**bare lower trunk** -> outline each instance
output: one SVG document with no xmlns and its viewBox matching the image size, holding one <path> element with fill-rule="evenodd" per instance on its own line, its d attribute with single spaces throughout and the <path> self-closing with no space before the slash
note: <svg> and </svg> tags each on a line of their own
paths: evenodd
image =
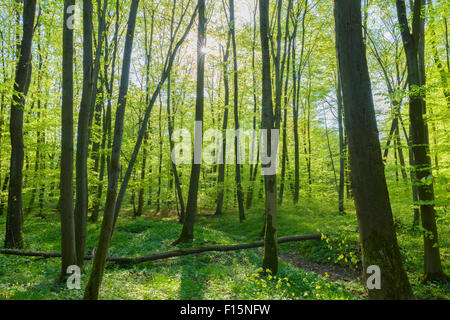
<svg viewBox="0 0 450 320">
<path fill-rule="evenodd" d="M 130 13 L 128 23 L 124 53 L 122 72 L 116 116 L 114 134 L 114 139 L 111 156 L 111 169 L 109 175 L 108 188 L 104 214 L 100 235 L 92 269 L 84 294 L 84 298 L 88 300 L 94 300 L 98 299 L 99 291 L 102 280 L 114 222 L 114 212 L 120 167 L 120 160 L 123 132 L 124 118 L 127 99 L 133 43 L 139 0 L 133 0 L 131 4 Z"/>
<path fill-rule="evenodd" d="M 363 267 L 363 279 L 367 280 L 367 268 L 374 265 L 379 266 L 381 273 L 381 288 L 368 290 L 370 299 L 410 299 L 414 297 L 403 265 L 394 227 L 393 219 L 382 159 L 371 88 L 366 56 L 362 33 L 361 4 L 359 0 L 342 1 L 334 0 L 335 12 L 336 43 L 342 87 L 345 113 L 345 127 L 348 135 L 350 158 L 351 176 L 359 227 Z"/>
<path fill-rule="evenodd" d="M 5 247 L 10 248 L 23 248 L 23 243 L 22 229 L 23 223 L 23 211 L 22 194 L 23 172 L 24 153 L 23 130 L 23 119 L 26 95 L 31 76 L 32 41 L 34 30 L 34 21 L 36 10 L 36 0 L 29 0 L 24 3 L 23 12 L 23 34 L 16 70 L 14 88 L 15 93 L 12 98 L 10 122 L 11 152 L 8 203 L 6 226 Z"/>
<path fill-rule="evenodd" d="M 274 127 L 275 120 L 273 112 L 271 80 L 270 61 L 270 51 L 268 38 L 269 36 L 269 0 L 259 0 L 260 10 L 260 28 L 262 55 L 262 129 L 267 130 L 267 139 L 263 149 L 267 156 L 271 156 L 273 152 L 277 152 L 277 148 L 272 145 L 272 130 Z M 262 263 L 263 272 L 270 270 L 272 274 L 276 274 L 278 270 L 277 228 L 277 223 L 276 219 L 277 211 L 277 196 L 276 191 L 277 185 L 276 180 L 276 173 L 269 172 L 266 164 L 261 166 L 266 179 L 265 187 L 266 185 L 265 214 L 265 218 L 264 255 Z M 275 164 L 269 163 L 269 166 Z"/>
<path fill-rule="evenodd" d="M 73 84 L 73 57 L 74 53 L 73 44 L 73 38 L 74 32 L 67 24 L 69 18 L 73 12 L 69 12 L 76 0 L 66 0 L 64 6 L 63 52 L 63 78 L 62 119 L 61 156 L 60 191 L 61 238 L 61 248 L 62 256 L 60 281 L 63 282 L 68 275 L 67 270 L 68 267 L 76 264 L 75 229 L 73 207 Z"/>
<path fill-rule="evenodd" d="M 92 71 L 93 60 L 92 35 L 93 31 L 92 20 L 93 7 L 92 6 L 92 0 L 83 0 L 83 89 L 79 113 L 77 137 L 76 166 L 76 198 L 74 216 L 75 214 L 75 229 L 77 260 L 77 265 L 82 268 L 84 263 L 87 221 L 88 199 L 87 165 L 88 147 L 88 135 L 89 115 L 91 104 L 93 86 Z"/>
<path fill-rule="evenodd" d="M 204 96 L 204 83 L 205 61 L 205 56 L 201 49 L 206 45 L 205 14 L 205 0 L 198 0 L 198 11 L 199 17 L 197 47 L 197 83 L 196 108 L 195 121 L 201 125 L 196 127 L 194 146 L 194 150 L 200 150 L 200 152 L 194 152 L 189 189 L 186 211 L 186 216 L 183 225 L 182 231 L 180 236 L 174 244 L 184 243 L 194 238 L 194 224 L 197 207 L 197 200 L 201 167 L 201 153 L 203 141 L 203 118 Z"/>
</svg>

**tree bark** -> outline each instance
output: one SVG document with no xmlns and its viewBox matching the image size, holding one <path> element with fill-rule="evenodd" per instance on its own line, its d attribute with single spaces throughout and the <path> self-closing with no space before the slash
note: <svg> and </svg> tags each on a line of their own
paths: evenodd
<svg viewBox="0 0 450 320">
<path fill-rule="evenodd" d="M 184 243 L 194 238 L 194 225 L 197 208 L 197 200 L 201 167 L 201 153 L 203 142 L 203 128 L 196 128 L 194 144 L 194 150 L 200 150 L 200 154 L 194 151 L 187 204 L 186 211 L 186 215 L 180 237 L 173 243 L 175 244 Z M 199 18 L 198 27 L 197 50 L 197 83 L 196 104 L 195 121 L 203 126 L 204 92 L 205 55 L 203 51 L 206 41 L 205 8 L 205 0 L 198 0 L 198 12 Z"/>
<path fill-rule="evenodd" d="M 235 19 L 234 0 L 229 0 L 230 12 L 230 29 L 232 42 L 233 56 L 234 89 L 234 118 L 236 134 L 235 137 L 235 168 L 236 174 L 235 178 L 236 182 L 236 188 L 239 212 L 239 217 L 241 223 L 245 220 L 244 198 L 243 196 L 241 180 L 241 166 L 240 143 L 240 135 L 239 112 L 239 102 L 238 75 L 238 71 L 237 50 L 235 30 Z"/>
<path fill-rule="evenodd" d="M 93 31 L 92 18 L 93 11 L 92 0 L 83 0 L 83 88 L 78 120 L 76 160 L 76 198 L 74 215 L 75 217 L 75 229 L 77 260 L 77 265 L 83 268 L 85 251 L 87 221 L 88 199 L 87 165 L 88 147 L 88 133 L 89 117 L 93 87 L 93 62 L 92 33 Z"/>
<path fill-rule="evenodd" d="M 362 32 L 361 4 L 359 0 L 342 1 L 334 0 L 335 10 L 336 43 L 342 87 L 345 113 L 344 121 L 349 141 L 351 176 L 360 233 L 360 241 L 362 250 L 363 278 L 367 279 L 366 271 L 369 266 L 376 265 L 381 269 L 381 288 L 368 290 L 369 299 L 413 299 L 413 294 L 402 261 L 395 232 L 392 213 L 381 154 L 381 149 L 379 140 L 365 49 Z"/>
<path fill-rule="evenodd" d="M 224 93 L 224 101 L 225 107 L 223 119 L 222 130 L 223 137 L 222 138 L 222 148 L 220 158 L 223 162 L 219 164 L 217 185 L 218 183 L 218 197 L 216 209 L 215 214 L 217 216 L 222 215 L 225 187 L 224 183 L 225 179 L 225 171 L 226 149 L 226 145 L 227 141 L 226 136 L 226 132 L 228 124 L 229 104 L 229 95 L 230 97 L 229 88 L 228 68 L 228 64 L 230 41 L 230 37 L 231 35 L 229 31 L 228 36 L 227 45 L 225 50 L 223 53 L 223 71 Z"/>
<path fill-rule="evenodd" d="M 426 107 L 424 97 L 423 88 L 425 81 L 424 48 L 424 20 L 422 16 L 422 9 L 425 3 L 420 0 L 414 0 L 412 11 L 413 10 L 412 33 L 410 30 L 406 14 L 406 6 L 404 0 L 396 0 L 398 18 L 401 29 L 401 33 L 407 62 L 410 106 L 409 114 L 411 125 L 411 137 L 415 166 L 415 171 L 417 180 L 418 198 L 420 202 L 420 207 L 422 226 L 424 230 L 424 266 L 425 280 L 447 279 L 447 277 L 443 272 L 439 251 L 438 235 L 435 216 L 434 201 L 433 179 L 431 167 L 431 160 L 428 154 L 429 148 L 428 128 L 424 119 L 424 114 L 426 114 Z"/>
<path fill-rule="evenodd" d="M 180 220 L 181 224 L 184 220 L 185 214 L 185 205 L 182 192 L 180 178 L 178 173 L 177 166 L 172 160 L 171 163 L 171 167 L 175 182 L 176 191 L 180 208 Z M 168 119 L 168 123 L 169 137 L 171 137 L 173 133 L 174 123 L 173 115 L 171 109 L 171 78 L 169 74 L 168 81 L 167 107 Z M 169 138 L 170 144 L 170 150 L 173 150 L 174 146 L 173 142 L 171 138 Z"/>
<path fill-rule="evenodd" d="M 269 0 L 259 0 L 260 20 L 260 32 L 261 40 L 262 62 L 262 129 L 267 130 L 267 140 L 263 148 L 267 156 L 271 156 L 273 152 L 277 152 L 272 145 L 272 129 L 274 128 L 275 120 L 273 111 L 270 58 L 269 37 L 269 11 L 270 5 Z M 265 185 L 266 192 L 265 207 L 265 220 L 264 255 L 262 263 L 262 267 L 264 272 L 268 269 L 275 275 L 278 270 L 277 228 L 276 213 L 277 215 L 277 196 L 276 191 L 277 183 L 276 174 L 269 174 L 267 166 L 276 165 L 269 162 L 269 164 L 262 164 L 262 169 L 265 175 L 266 180 Z"/>
<path fill-rule="evenodd" d="M 256 3 L 255 8 L 253 12 L 253 27 L 252 50 L 252 79 L 253 89 L 252 87 L 253 95 L 253 129 L 255 133 L 253 138 L 256 142 L 256 116 L 258 108 L 257 91 L 257 82 L 255 74 L 256 70 L 256 63 L 255 58 L 256 50 L 257 24 L 256 17 L 258 10 L 258 3 Z M 256 164 L 250 164 L 250 180 L 251 184 L 247 196 L 246 208 L 250 209 L 252 205 L 253 196 L 259 160 L 259 143 L 257 149 L 257 155 Z M 254 159 L 255 145 L 253 144 L 251 148 L 251 156 L 252 160 Z"/>
<path fill-rule="evenodd" d="M 116 116 L 114 134 L 114 139 L 111 157 L 111 169 L 109 175 L 107 196 L 104 214 L 100 236 L 89 281 L 85 291 L 84 298 L 88 300 L 97 300 L 102 279 L 114 222 L 114 209 L 116 198 L 120 168 L 120 161 L 123 133 L 124 119 L 129 82 L 131 59 L 136 22 L 136 18 L 139 4 L 139 0 L 133 0 L 131 4 L 125 43 L 122 72 Z"/>
<path fill-rule="evenodd" d="M 74 50 L 73 43 L 74 31 L 68 24 L 70 18 L 74 13 L 75 0 L 65 0 L 64 7 L 63 48 L 63 67 L 62 112 L 61 135 L 61 155 L 60 188 L 60 206 L 61 232 L 61 250 L 62 254 L 60 283 L 64 281 L 68 275 L 67 270 L 68 267 L 76 264 L 75 229 L 73 202 L 73 103 L 73 90 L 74 86 L 73 77 L 73 66 Z"/>
<path fill-rule="evenodd" d="M 23 237 L 22 233 L 23 219 L 22 187 L 23 181 L 24 144 L 23 139 L 23 120 L 25 104 L 25 100 L 28 90 L 27 85 L 31 79 L 32 40 L 34 32 L 34 22 L 36 10 L 36 0 L 30 0 L 24 2 L 23 11 L 23 33 L 16 70 L 14 85 L 14 90 L 15 94 L 13 95 L 10 116 L 10 131 L 11 143 L 10 174 L 9 183 L 8 204 L 6 226 L 5 247 L 10 248 L 23 248 Z"/>
<path fill-rule="evenodd" d="M 339 194 L 338 198 L 339 202 L 339 213 L 345 213 L 344 202 L 345 173 L 345 159 L 344 140 L 343 117 L 343 108 L 342 93 L 342 89 L 340 77 L 340 72 L 338 68 L 338 82 L 336 90 L 337 94 L 338 116 L 339 143 L 340 166 L 339 175 Z"/>
</svg>

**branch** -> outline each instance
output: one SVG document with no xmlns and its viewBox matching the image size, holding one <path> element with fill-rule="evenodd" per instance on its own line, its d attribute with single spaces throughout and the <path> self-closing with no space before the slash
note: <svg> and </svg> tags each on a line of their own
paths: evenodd
<svg viewBox="0 0 450 320">
<path fill-rule="evenodd" d="M 152 261 L 162 260 L 170 258 L 208 252 L 223 252 L 241 250 L 262 247 L 264 246 L 264 241 L 258 241 L 258 242 L 230 245 L 215 245 L 202 247 L 181 249 L 174 250 L 156 254 L 138 257 L 108 257 L 106 261 L 120 263 L 140 263 Z M 62 254 L 58 253 L 32 252 L 26 252 L 17 250 L 1 249 L 0 254 L 22 256 L 49 258 L 60 258 Z M 313 234 L 309 235 L 293 236 L 282 237 L 277 240 L 279 244 L 283 243 L 312 240 L 321 240 L 322 236 L 321 234 Z M 94 256 L 90 255 L 85 257 L 85 260 L 92 260 Z"/>
</svg>

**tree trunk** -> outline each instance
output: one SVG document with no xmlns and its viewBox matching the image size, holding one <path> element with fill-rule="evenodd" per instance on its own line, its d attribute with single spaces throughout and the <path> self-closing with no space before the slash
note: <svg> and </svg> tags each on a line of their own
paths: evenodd
<svg viewBox="0 0 450 320">
<path fill-rule="evenodd" d="M 218 197 L 216 209 L 215 214 L 217 216 L 222 215 L 223 204 L 225 187 L 224 183 L 225 179 L 225 172 L 226 150 L 226 132 L 228 124 L 229 104 L 229 95 L 230 97 L 229 89 L 228 68 L 228 64 L 230 41 L 230 31 L 228 37 L 226 50 L 223 54 L 223 69 L 224 95 L 225 95 L 224 99 L 225 107 L 223 119 L 222 130 L 223 137 L 222 138 L 222 148 L 220 158 L 222 161 L 219 165 L 218 174 L 218 178 L 217 182 L 218 186 Z"/>
<path fill-rule="evenodd" d="M 24 144 L 23 139 L 23 119 L 27 89 L 27 84 L 31 79 L 32 40 L 34 31 L 34 21 L 36 10 L 36 0 L 29 0 L 24 3 L 23 10 L 23 33 L 18 60 L 16 68 L 14 87 L 15 94 L 13 95 L 10 116 L 10 126 L 11 148 L 9 188 L 6 226 L 5 247 L 10 248 L 23 248 L 23 237 L 22 233 L 23 219 L 22 187 L 23 181 Z"/>
<path fill-rule="evenodd" d="M 93 9 L 92 4 L 92 0 L 83 0 L 83 90 L 79 112 L 77 138 L 76 163 L 76 198 L 74 216 L 75 214 L 75 229 L 77 260 L 77 265 L 83 268 L 84 261 L 86 236 L 88 201 L 87 162 L 88 150 L 88 134 L 89 116 L 91 105 L 93 86 L 92 70 L 93 66 L 93 60 L 92 35 L 93 31 L 92 20 Z"/>
<path fill-rule="evenodd" d="M 253 27 L 252 50 L 252 79 L 253 89 L 252 87 L 253 95 L 253 129 L 255 133 L 254 137 L 253 137 L 256 142 L 256 116 L 258 107 L 257 92 L 257 82 L 255 74 L 256 70 L 255 61 L 256 48 L 257 26 L 256 17 L 258 10 L 258 4 L 256 4 L 253 14 Z M 258 166 L 259 158 L 259 143 L 257 149 L 257 157 L 255 165 L 251 164 L 250 169 L 250 180 L 251 184 L 247 196 L 246 208 L 250 209 L 252 205 L 253 196 Z M 251 156 L 252 160 L 254 159 L 255 145 L 254 143 L 251 147 Z"/>
<path fill-rule="evenodd" d="M 75 231 L 73 204 L 73 104 L 73 61 L 74 55 L 73 40 L 74 32 L 72 26 L 68 24 L 70 18 L 74 12 L 75 0 L 65 0 L 64 9 L 63 48 L 63 77 L 62 102 L 61 151 L 60 191 L 60 208 L 61 230 L 61 250 L 62 254 L 60 282 L 64 282 L 68 275 L 67 270 L 68 267 L 76 264 Z"/>
<path fill-rule="evenodd" d="M 100 71 L 102 54 L 103 50 L 103 44 L 105 36 L 106 21 L 106 17 L 108 4 L 108 0 L 103 0 L 103 7 L 101 4 L 101 0 L 97 0 L 98 22 L 97 39 L 97 43 L 95 55 L 95 60 L 93 64 L 92 86 L 91 103 L 89 113 L 89 130 L 91 130 L 91 125 L 93 120 L 95 109 L 97 97 L 97 92 L 98 80 Z"/>
<path fill-rule="evenodd" d="M 340 77 L 340 72 L 338 69 L 338 82 L 336 91 L 337 91 L 338 118 L 339 142 L 340 165 L 339 178 L 339 213 L 345 213 L 344 204 L 344 198 L 345 176 L 345 159 L 344 140 L 343 117 L 343 108 L 342 93 L 342 89 Z"/>
<path fill-rule="evenodd" d="M 180 178 L 178 174 L 177 165 L 171 160 L 171 166 L 175 182 L 176 191 L 180 208 L 180 220 L 181 224 L 184 220 L 185 214 L 185 206 L 181 186 Z M 168 123 L 169 137 L 171 137 L 173 133 L 174 121 L 171 109 L 171 78 L 169 74 L 168 81 L 167 107 L 168 119 Z M 173 150 L 174 146 L 173 142 L 171 138 L 169 138 L 170 144 L 170 150 Z"/>
<path fill-rule="evenodd" d="M 402 37 L 407 61 L 410 107 L 409 113 L 411 125 L 411 133 L 412 149 L 414 157 L 418 196 L 420 203 L 420 207 L 422 226 L 424 230 L 424 266 L 425 280 L 448 279 L 443 272 L 440 258 L 438 236 L 435 214 L 434 203 L 433 177 L 431 167 L 431 160 L 428 154 L 429 148 L 428 128 L 424 119 L 424 114 L 426 114 L 425 102 L 422 89 L 425 84 L 424 43 L 424 20 L 422 16 L 422 9 L 425 3 L 420 0 L 414 0 L 413 9 L 412 33 L 411 34 L 406 15 L 406 6 L 404 0 L 397 0 L 396 3 L 399 23 L 401 28 Z"/>
<path fill-rule="evenodd" d="M 148 40 L 147 23 L 147 17 L 145 9 L 144 11 L 145 40 L 146 64 L 145 84 L 146 86 L 146 99 L 145 103 L 148 104 L 150 97 L 150 67 L 152 59 L 153 33 L 154 35 L 154 20 L 155 10 L 152 11 L 151 20 L 150 40 Z M 141 184 L 143 184 L 146 175 L 147 161 L 147 146 L 149 133 L 146 129 L 143 145 L 144 143 L 144 148 L 142 160 L 141 179 Z M 141 185 L 139 192 L 138 207 L 136 214 L 136 216 L 141 216 L 143 211 L 144 203 L 144 187 Z"/>
<path fill-rule="evenodd" d="M 288 90 L 289 78 L 290 66 L 291 52 L 292 40 L 290 36 L 289 26 L 290 20 L 286 18 L 285 31 L 284 52 L 283 57 L 281 77 L 280 81 L 283 82 L 284 69 L 286 64 L 286 77 L 284 87 L 284 110 L 282 134 L 283 143 L 282 156 L 282 165 L 281 180 L 279 194 L 279 205 L 282 205 L 285 186 L 286 167 L 288 149 L 287 146 L 287 123 L 288 115 L 287 117 L 288 103 L 288 94 L 289 94 Z M 289 0 L 288 5 L 287 11 L 287 15 L 290 16 L 292 7 L 292 0 Z"/>
<path fill-rule="evenodd" d="M 363 279 L 368 280 L 366 271 L 369 266 L 376 265 L 381 269 L 381 288 L 369 290 L 369 299 L 413 299 L 413 294 L 401 258 L 400 250 L 398 246 L 383 165 L 374 108 L 370 81 L 362 33 L 361 4 L 359 0 L 342 1 L 334 0 L 335 10 L 336 43 L 342 87 L 345 113 L 344 121 L 349 141 L 351 176 L 360 233 L 363 267 Z"/>
<path fill-rule="evenodd" d="M 206 44 L 205 8 L 205 0 L 198 0 L 198 13 L 199 17 L 197 47 L 197 83 L 196 106 L 195 120 L 197 125 L 195 129 L 194 152 L 188 197 L 186 212 L 186 216 L 183 224 L 183 228 L 179 239 L 174 244 L 184 243 L 194 238 L 194 225 L 197 208 L 197 200 L 201 167 L 203 138 L 203 118 L 204 96 L 204 83 L 205 61 L 205 54 L 203 53 L 203 49 Z"/>
<path fill-rule="evenodd" d="M 272 147 L 272 131 L 275 121 L 273 111 L 270 62 L 269 33 L 269 11 L 270 5 L 269 0 L 259 0 L 260 18 L 260 31 L 261 39 L 262 61 L 262 129 L 267 130 L 267 138 L 263 147 L 263 151 L 267 156 L 271 156 L 273 152 L 277 152 L 277 148 Z M 262 164 L 262 169 L 266 179 L 265 188 L 266 192 L 265 207 L 265 220 L 264 255 L 262 263 L 263 272 L 269 269 L 272 274 L 276 274 L 278 270 L 277 228 L 276 213 L 277 215 L 277 196 L 276 191 L 277 185 L 276 173 L 270 172 L 268 167 L 276 165 L 272 163 L 267 164 Z"/>
<path fill-rule="evenodd" d="M 240 222 L 244 221 L 245 219 L 244 201 L 241 182 L 241 166 L 240 143 L 240 131 L 239 116 L 238 77 L 237 47 L 236 43 L 235 28 L 235 19 L 234 4 L 234 0 L 229 0 L 230 12 L 230 29 L 232 41 L 233 55 L 233 59 L 234 87 L 234 118 L 236 134 L 235 139 L 235 158 L 236 180 L 237 196 L 239 212 L 239 216 Z"/>
<path fill-rule="evenodd" d="M 99 291 L 103 275 L 114 222 L 114 212 L 120 167 L 120 159 L 122 143 L 125 110 L 126 106 L 130 72 L 131 60 L 137 12 L 139 4 L 139 0 L 133 0 L 131 4 L 125 43 L 122 72 L 116 116 L 114 134 L 114 139 L 111 157 L 111 169 L 109 175 L 107 196 L 104 214 L 100 236 L 89 281 L 84 294 L 85 300 L 94 300 L 98 299 Z"/>
<path fill-rule="evenodd" d="M 156 102 L 162 87 L 169 75 L 173 65 L 174 61 L 179 49 L 184 42 L 191 29 L 197 15 L 198 5 L 195 10 L 185 31 L 181 38 L 176 44 L 172 51 L 169 50 L 167 57 L 167 62 L 160 79 L 146 109 L 142 123 L 134 149 L 133 153 L 131 157 L 123 180 L 120 189 L 114 209 L 114 226 L 119 214 L 123 199 L 128 186 L 129 181 L 141 147 L 149 121 L 152 109 Z M 172 49 L 172 45 L 175 40 L 176 39 L 172 38 L 170 48 Z M 152 172 L 151 167 L 149 172 Z"/>
</svg>

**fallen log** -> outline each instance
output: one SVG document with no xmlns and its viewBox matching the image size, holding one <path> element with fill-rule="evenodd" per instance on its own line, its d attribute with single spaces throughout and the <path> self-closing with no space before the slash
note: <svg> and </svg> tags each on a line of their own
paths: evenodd
<svg viewBox="0 0 450 320">
<path fill-rule="evenodd" d="M 223 252 L 241 250 L 262 247 L 264 246 L 264 241 L 259 241 L 257 242 L 229 245 L 215 245 L 200 247 L 179 249 L 161 253 L 138 257 L 108 257 L 106 261 L 117 263 L 140 263 L 167 259 L 182 256 L 207 252 Z M 53 258 L 60 258 L 62 254 L 58 253 L 32 252 L 26 252 L 18 250 L 0 249 L 0 254 L 32 257 Z M 312 235 L 290 236 L 278 238 L 278 244 L 284 243 L 311 240 L 321 240 L 322 236 L 321 234 L 310 234 Z M 85 260 L 92 260 L 95 256 L 90 255 L 85 257 Z"/>
</svg>

